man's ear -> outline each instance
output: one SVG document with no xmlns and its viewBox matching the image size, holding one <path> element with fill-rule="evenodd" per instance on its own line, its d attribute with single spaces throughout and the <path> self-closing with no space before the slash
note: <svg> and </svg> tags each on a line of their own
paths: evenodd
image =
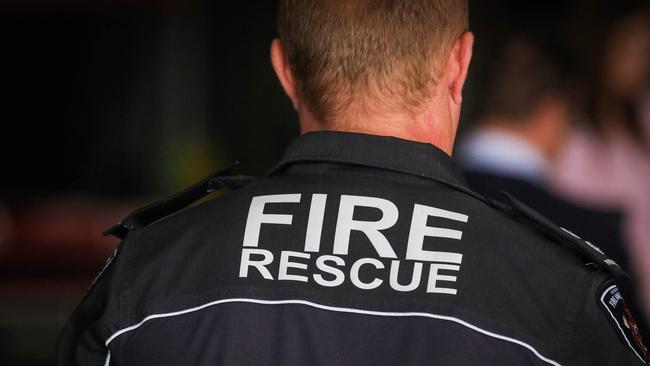
<svg viewBox="0 0 650 366">
<path fill-rule="evenodd" d="M 471 32 L 465 32 L 461 37 L 457 39 L 450 53 L 447 69 L 448 83 L 450 95 L 455 104 L 460 105 L 462 101 L 462 90 L 467 77 L 468 71 L 472 56 L 474 36 Z"/>
<path fill-rule="evenodd" d="M 271 46 L 271 60 L 273 68 L 285 92 L 291 100 L 294 108 L 297 110 L 299 106 L 299 100 L 297 96 L 296 86 L 294 80 L 293 74 L 286 53 L 282 44 L 279 39 L 274 39 Z"/>
</svg>

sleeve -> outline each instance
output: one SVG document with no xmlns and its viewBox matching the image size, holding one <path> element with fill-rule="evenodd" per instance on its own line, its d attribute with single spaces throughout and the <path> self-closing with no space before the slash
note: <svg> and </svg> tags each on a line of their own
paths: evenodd
<svg viewBox="0 0 650 366">
<path fill-rule="evenodd" d="M 613 280 L 600 277 L 597 281 L 591 280 L 588 286 L 582 287 L 587 289 L 587 293 L 581 299 L 575 313 L 575 319 L 567 319 L 574 324 L 572 336 L 565 350 L 567 364 L 574 365 L 600 365 L 604 366 L 639 365 L 648 365 L 648 352 L 642 340 L 634 318 L 616 284 Z"/>
<path fill-rule="evenodd" d="M 57 361 L 59 366 L 84 365 L 106 365 L 108 356 L 108 350 L 105 343 L 108 338 L 117 327 L 119 320 L 119 283 L 125 255 L 122 243 L 108 260 L 93 282 L 83 300 L 74 311 L 65 326 L 59 338 L 57 350 Z"/>
</svg>

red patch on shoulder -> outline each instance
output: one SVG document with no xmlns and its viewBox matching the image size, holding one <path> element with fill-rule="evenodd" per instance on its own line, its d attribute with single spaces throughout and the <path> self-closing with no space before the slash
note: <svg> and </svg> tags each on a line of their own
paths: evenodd
<svg viewBox="0 0 650 366">
<path fill-rule="evenodd" d="M 650 356 L 647 347 L 645 346 L 638 327 L 637 322 L 624 299 L 617 286 L 612 284 L 599 291 L 599 304 L 614 327 L 617 332 L 622 338 L 623 342 L 628 345 L 645 364 L 650 361 Z"/>
</svg>

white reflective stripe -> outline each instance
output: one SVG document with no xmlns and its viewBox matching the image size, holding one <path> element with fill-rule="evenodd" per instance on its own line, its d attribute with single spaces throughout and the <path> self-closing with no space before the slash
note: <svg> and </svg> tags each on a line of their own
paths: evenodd
<svg viewBox="0 0 650 366">
<path fill-rule="evenodd" d="M 645 363 L 646 361 L 640 356 L 636 350 L 631 344 L 617 319 L 614 315 L 609 308 L 609 306 L 605 303 L 604 299 L 609 292 L 614 288 L 618 288 L 617 287 L 616 285 L 611 285 L 613 286 L 608 287 L 603 293 L 600 299 L 600 300 L 614 320 L 622 334 L 628 345 L 642 362 Z"/>
<path fill-rule="evenodd" d="M 107 355 L 106 360 L 104 366 L 109 366 L 110 364 L 111 355 L 110 350 Z"/>
<path fill-rule="evenodd" d="M 349 308 L 343 308 L 324 305 L 302 300 L 266 300 L 239 298 L 218 300 L 195 307 L 175 312 L 149 315 L 140 322 L 132 326 L 120 330 L 116 332 L 106 340 L 105 344 L 108 348 L 109 343 L 119 336 L 127 332 L 137 329 L 146 322 L 152 319 L 170 317 L 194 312 L 215 305 L 238 302 L 265 305 L 303 305 L 324 310 L 337 312 L 389 317 L 420 317 L 451 321 L 488 336 L 516 344 L 525 348 L 532 352 L 537 358 L 551 365 L 558 366 L 562 366 L 559 363 L 543 356 L 532 346 L 522 341 L 512 338 L 494 333 L 478 327 L 463 320 L 453 317 L 421 312 L 385 312 L 364 310 Z M 107 363 L 110 359 L 110 351 L 107 360 Z"/>
</svg>

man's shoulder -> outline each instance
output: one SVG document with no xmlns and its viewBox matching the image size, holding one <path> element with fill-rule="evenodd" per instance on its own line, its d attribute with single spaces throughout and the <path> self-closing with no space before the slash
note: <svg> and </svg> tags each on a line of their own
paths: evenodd
<svg viewBox="0 0 650 366">
<path fill-rule="evenodd" d="M 522 198 L 525 203 L 553 221 L 588 238 L 597 238 L 601 241 L 605 240 L 608 244 L 621 244 L 621 235 L 619 228 L 623 215 L 618 211 L 597 209 L 581 205 L 566 198 L 541 185 L 528 180 L 494 174 L 488 172 L 466 171 L 465 175 L 471 188 L 486 196 L 496 198 L 503 202 L 508 203 L 507 197 L 499 193 L 504 190 L 515 197 Z"/>
</svg>

